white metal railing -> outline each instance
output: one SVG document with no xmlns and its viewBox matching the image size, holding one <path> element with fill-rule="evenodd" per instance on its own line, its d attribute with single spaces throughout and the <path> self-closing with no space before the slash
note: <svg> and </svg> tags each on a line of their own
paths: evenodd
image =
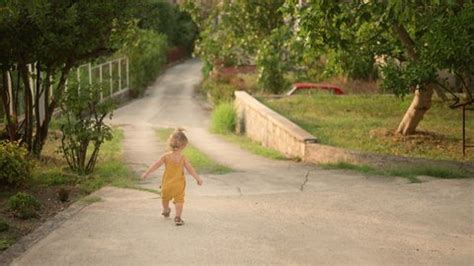
<svg viewBox="0 0 474 266">
<path fill-rule="evenodd" d="M 101 91 L 101 99 L 113 96 L 117 94 L 121 93 L 129 88 L 129 61 L 127 57 L 123 57 L 117 59 L 111 60 L 94 66 L 90 63 L 84 64 L 77 67 L 76 72 L 77 82 L 81 83 L 84 73 L 84 69 L 87 76 L 87 81 L 91 84 L 98 81 L 100 84 L 104 84 L 105 81 L 109 83 L 109 91 Z M 113 67 L 116 65 L 118 67 Z M 113 76 L 116 75 L 116 78 Z M 114 72 L 114 68 L 116 69 Z"/>
<path fill-rule="evenodd" d="M 96 65 L 89 63 L 78 66 L 76 70 L 76 78 L 80 85 L 82 78 L 86 77 L 89 84 L 98 81 L 101 85 L 105 81 L 109 82 L 108 90 L 101 91 L 101 100 L 108 97 L 112 97 L 123 92 L 129 88 L 129 59 L 126 57 L 122 57 Z M 36 70 L 35 64 L 29 64 L 28 69 L 30 73 L 30 82 L 31 92 L 34 98 L 35 97 L 37 81 L 34 77 L 38 74 Z M 44 120 L 45 113 L 44 98 L 45 94 L 42 93 L 39 103 L 40 105 L 39 114 L 41 118 L 40 121 Z M 8 89 L 11 96 L 12 90 L 11 81 L 8 79 Z M 53 96 L 53 86 L 51 83 L 49 95 Z M 22 116 L 24 111 L 20 109 L 17 115 Z M 2 111 L 0 114 L 0 122 L 2 121 L 3 117 Z M 10 102 L 10 113 L 13 106 L 13 102 Z M 23 103 L 23 98 L 18 100 Z M 66 84 L 66 91 L 67 89 L 67 82 Z M 85 69 L 85 76 L 84 77 L 84 71 Z M 24 97 L 20 95 L 20 98 Z"/>
</svg>

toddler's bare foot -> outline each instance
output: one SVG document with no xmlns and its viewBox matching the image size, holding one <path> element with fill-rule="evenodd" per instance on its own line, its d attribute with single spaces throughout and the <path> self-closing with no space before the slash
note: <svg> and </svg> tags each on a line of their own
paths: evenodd
<svg viewBox="0 0 474 266">
<path fill-rule="evenodd" d="M 163 210 L 162 215 L 166 218 L 168 218 L 170 215 L 171 209 L 167 209 L 169 210 Z"/>
</svg>

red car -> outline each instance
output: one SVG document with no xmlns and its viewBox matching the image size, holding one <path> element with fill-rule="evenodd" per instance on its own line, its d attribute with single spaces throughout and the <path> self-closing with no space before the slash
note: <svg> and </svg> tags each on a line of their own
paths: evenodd
<svg viewBox="0 0 474 266">
<path fill-rule="evenodd" d="M 337 95 L 341 95 L 345 94 L 343 90 L 339 87 L 335 85 L 331 84 L 315 83 L 294 83 L 292 89 L 287 93 L 287 97 L 291 95 L 295 92 L 299 90 L 304 90 L 313 89 L 324 90 L 332 92 Z"/>
</svg>

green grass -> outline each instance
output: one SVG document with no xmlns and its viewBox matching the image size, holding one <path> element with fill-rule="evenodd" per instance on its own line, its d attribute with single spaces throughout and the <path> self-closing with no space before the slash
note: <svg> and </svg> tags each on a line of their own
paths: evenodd
<svg viewBox="0 0 474 266">
<path fill-rule="evenodd" d="M 366 165 L 357 165 L 349 163 L 343 162 L 339 162 L 339 163 L 321 164 L 322 169 L 338 169 L 355 171 L 367 175 L 395 176 L 407 178 L 410 182 L 415 183 L 419 183 L 422 181 L 416 177 L 421 176 L 428 176 L 447 179 L 462 178 L 470 178 L 474 177 L 474 172 L 463 170 L 449 168 L 445 168 L 436 166 L 422 166 L 414 168 L 410 167 L 397 168 L 393 167 L 384 169 L 379 169 Z"/>
<path fill-rule="evenodd" d="M 222 165 L 214 161 L 209 157 L 190 144 L 183 150 L 183 153 L 193 166 L 199 173 L 208 174 L 223 174 L 228 173 L 233 171 L 229 167 Z M 170 134 L 175 130 L 167 128 L 165 129 L 157 129 L 156 132 L 157 135 L 160 140 L 166 142 Z"/>
<path fill-rule="evenodd" d="M 9 247 L 15 242 L 13 239 L 6 239 L 0 238 L 0 251 L 6 250 Z"/>
<path fill-rule="evenodd" d="M 286 157 L 279 152 L 273 149 L 262 146 L 260 143 L 256 142 L 245 136 L 240 136 L 233 133 L 235 131 L 236 123 L 236 111 L 231 103 L 221 103 L 215 107 L 212 113 L 210 131 L 213 133 L 222 135 L 225 139 L 238 145 L 243 149 L 255 154 L 272 159 L 285 159 Z"/>
<path fill-rule="evenodd" d="M 38 164 L 35 170 L 30 185 L 41 186 L 72 185 L 78 185 L 84 194 L 89 194 L 97 190 L 106 185 L 110 185 L 125 188 L 134 188 L 137 179 L 132 172 L 123 161 L 122 157 L 123 153 L 122 149 L 123 133 L 120 129 L 114 129 L 112 140 L 105 142 L 101 147 L 95 170 L 91 175 L 85 176 L 80 176 L 70 171 L 63 158 L 55 152 L 59 144 L 59 141 L 50 141 L 45 148 L 45 155 L 55 162 L 49 162 Z"/>
<path fill-rule="evenodd" d="M 278 160 L 283 160 L 287 158 L 283 155 L 283 154 L 276 150 L 269 148 L 263 146 L 257 142 L 245 136 L 238 135 L 230 133 L 231 134 L 222 134 L 223 138 L 238 145 L 243 149 L 244 149 L 254 154 L 255 154 L 268 158 Z"/>
<path fill-rule="evenodd" d="M 86 193 L 90 193 L 106 185 L 110 185 L 125 188 L 134 188 L 135 184 L 138 179 L 132 172 L 126 164 L 124 164 L 122 159 L 123 153 L 122 147 L 123 135 L 123 131 L 118 129 L 114 129 L 112 140 L 106 142 L 102 145 L 96 168 L 94 174 L 81 183 L 81 190 Z"/>
<path fill-rule="evenodd" d="M 18 233 L 14 232 L 16 230 L 8 230 L 10 231 L 0 232 L 0 251 L 2 251 L 8 248 L 16 242 L 20 236 L 19 237 Z"/>
<path fill-rule="evenodd" d="M 80 200 L 86 203 L 93 204 L 91 203 L 101 202 L 102 200 L 102 198 L 98 196 L 88 196 L 83 198 Z"/>
<path fill-rule="evenodd" d="M 409 96 L 403 101 L 391 95 L 356 95 L 336 96 L 324 93 L 306 95 L 298 95 L 277 99 L 260 99 L 268 106 L 291 120 L 318 138 L 321 143 L 333 146 L 385 154 L 436 159 L 459 160 L 474 160 L 474 150 L 468 150 L 468 155 L 464 159 L 461 150 L 461 115 L 460 110 L 453 110 L 448 108 L 445 103 L 435 101 L 416 130 L 426 133 L 412 136 L 403 137 L 392 135 L 412 100 Z M 467 126 L 467 131 L 470 141 L 474 141 L 474 119 L 469 119 Z"/>
<path fill-rule="evenodd" d="M 236 124 L 236 112 L 232 103 L 227 102 L 225 103 L 221 103 L 215 107 L 212 113 L 211 120 L 211 132 L 221 134 L 229 134 L 233 132 L 235 128 Z"/>
</svg>

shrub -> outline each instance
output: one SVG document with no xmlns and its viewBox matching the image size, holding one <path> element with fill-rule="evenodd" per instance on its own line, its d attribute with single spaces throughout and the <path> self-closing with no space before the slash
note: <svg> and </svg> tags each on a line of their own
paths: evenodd
<svg viewBox="0 0 474 266">
<path fill-rule="evenodd" d="M 211 131 L 215 133 L 224 134 L 231 133 L 235 131 L 236 121 L 236 111 L 231 103 L 220 103 L 214 110 L 212 114 L 211 123 Z"/>
<path fill-rule="evenodd" d="M 27 159 L 28 154 L 27 150 L 19 145 L 17 142 L 0 141 L 0 184 L 7 185 L 17 185 L 25 181 L 30 178 L 31 174 L 32 165 L 31 160 Z"/>
<path fill-rule="evenodd" d="M 269 39 L 263 40 L 256 58 L 256 62 L 258 74 L 259 74 L 258 81 L 265 90 L 272 93 L 279 93 L 288 88 L 289 84 L 284 78 L 284 74 L 287 70 L 287 62 L 284 57 L 284 53 L 281 52 L 281 47 L 284 43 L 287 37 L 288 32 L 283 28 L 273 31 Z"/>
<path fill-rule="evenodd" d="M 13 212 L 16 217 L 23 219 L 27 219 L 35 217 L 38 217 L 38 212 L 41 207 L 41 203 L 33 196 L 22 192 L 20 192 L 15 195 L 9 198 L 8 202 L 8 206 L 9 210 Z"/>
<path fill-rule="evenodd" d="M 204 78 L 207 79 L 209 75 L 213 69 L 213 65 L 209 62 L 208 61 L 204 61 L 203 67 L 202 67 L 201 71 Z"/>
<path fill-rule="evenodd" d="M 0 220 L 0 232 L 3 232 L 8 231 L 10 226 L 9 225 L 5 220 L 1 219 Z"/>
<path fill-rule="evenodd" d="M 220 82 L 214 79 L 210 78 L 208 78 L 203 84 L 203 90 L 206 92 L 209 99 L 214 105 L 217 105 L 221 103 L 226 102 L 232 101 L 234 96 L 234 92 L 237 88 L 227 83 Z"/>
<path fill-rule="evenodd" d="M 130 60 L 130 73 L 131 81 L 130 88 L 132 97 L 137 97 L 143 94 L 148 85 L 155 80 L 157 76 L 166 64 L 168 48 L 167 39 L 166 35 L 157 33 L 152 30 L 145 30 L 137 29 L 130 34 L 128 42 L 131 42 L 120 53 L 127 55 Z"/>
<path fill-rule="evenodd" d="M 101 87 L 94 84 L 88 84 L 79 86 L 75 85 L 69 86 L 67 95 L 61 101 L 61 106 L 63 118 L 60 123 L 62 134 L 60 151 L 64 156 L 71 170 L 81 175 L 89 174 L 93 172 L 97 161 L 101 145 L 107 140 L 112 139 L 112 130 L 104 121 L 114 108 L 114 104 L 110 101 L 100 101 Z"/>
<path fill-rule="evenodd" d="M 0 239 L 0 251 L 6 250 L 10 245 L 9 241 L 2 239 Z"/>
</svg>

